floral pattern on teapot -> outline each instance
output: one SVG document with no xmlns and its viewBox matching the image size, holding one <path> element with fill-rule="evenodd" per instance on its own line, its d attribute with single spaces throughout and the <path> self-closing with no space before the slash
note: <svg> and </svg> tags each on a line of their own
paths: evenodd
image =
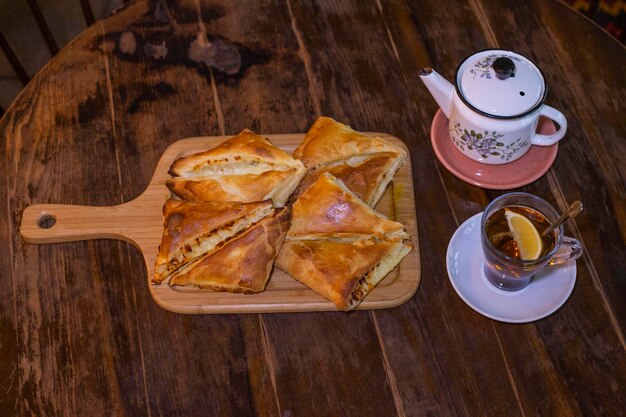
<svg viewBox="0 0 626 417">
<path fill-rule="evenodd" d="M 461 127 L 460 123 L 455 121 L 453 127 L 450 131 L 453 142 L 462 152 L 471 151 L 475 151 L 484 159 L 494 159 L 498 158 L 506 162 L 523 149 L 529 146 L 529 141 L 518 138 L 509 144 L 506 145 L 498 139 L 504 136 L 496 131 L 485 131 L 480 133 Z"/>
<path fill-rule="evenodd" d="M 492 79 L 492 65 L 494 61 L 498 58 L 502 57 L 506 57 L 518 61 L 522 61 L 518 58 L 513 56 L 504 55 L 500 54 L 490 54 L 474 64 L 474 68 L 470 69 L 469 71 L 473 76 L 474 79 L 477 75 L 480 75 L 480 78 Z"/>
</svg>

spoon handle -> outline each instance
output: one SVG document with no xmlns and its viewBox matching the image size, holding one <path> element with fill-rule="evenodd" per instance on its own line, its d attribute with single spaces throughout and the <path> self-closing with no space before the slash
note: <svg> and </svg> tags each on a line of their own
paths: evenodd
<svg viewBox="0 0 626 417">
<path fill-rule="evenodd" d="M 546 228 L 541 234 L 542 237 L 545 236 L 564 223 L 575 217 L 582 211 L 583 207 L 582 203 L 578 200 L 573 202 L 557 221 Z"/>
</svg>

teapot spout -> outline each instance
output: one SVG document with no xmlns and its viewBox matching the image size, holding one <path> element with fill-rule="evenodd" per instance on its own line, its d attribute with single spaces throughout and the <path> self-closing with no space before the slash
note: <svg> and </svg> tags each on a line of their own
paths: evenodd
<svg viewBox="0 0 626 417">
<path fill-rule="evenodd" d="M 419 76 L 428 89 L 447 118 L 450 118 L 450 114 L 453 106 L 453 97 L 454 87 L 452 84 L 431 68 L 424 68 L 419 71 Z"/>
</svg>

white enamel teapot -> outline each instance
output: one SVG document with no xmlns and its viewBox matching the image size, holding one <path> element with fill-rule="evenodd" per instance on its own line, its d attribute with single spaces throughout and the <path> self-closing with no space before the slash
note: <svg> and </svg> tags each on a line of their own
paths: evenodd
<svg viewBox="0 0 626 417">
<path fill-rule="evenodd" d="M 529 59 L 515 52 L 499 49 L 477 51 L 465 59 L 457 68 L 454 86 L 431 68 L 425 68 L 420 71 L 419 75 L 449 121 L 449 129 L 450 137 L 458 149 L 470 158 L 485 164 L 504 164 L 518 159 L 528 151 L 531 145 L 550 146 L 562 139 L 567 129 L 567 121 L 563 114 L 554 108 L 544 104 L 547 93 L 546 82 L 540 69 Z M 555 134 L 547 135 L 535 133 L 540 116 L 544 116 L 556 122 L 559 127 Z"/>
</svg>

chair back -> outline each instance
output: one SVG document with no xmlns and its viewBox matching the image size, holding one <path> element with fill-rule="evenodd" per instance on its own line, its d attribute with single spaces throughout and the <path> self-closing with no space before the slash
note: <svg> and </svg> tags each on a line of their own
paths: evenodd
<svg viewBox="0 0 626 417">
<path fill-rule="evenodd" d="M 15 94 L 30 81 L 32 76 L 39 69 L 27 71 L 24 62 L 19 58 L 20 54 L 16 53 L 17 48 L 21 47 L 25 50 L 34 50 L 38 45 L 27 45 L 25 49 L 22 45 L 16 45 L 16 38 L 11 45 L 10 38 L 3 33 L 3 29 L 0 25 L 0 52 L 4 57 L 14 74 L 16 88 L 4 88 L 0 89 L 0 116 L 4 115 L 4 110 L 3 106 L 13 101 Z M 42 9 L 36 0 L 20 0 L 27 3 L 28 8 L 17 5 L 20 11 L 26 11 L 31 15 L 42 38 L 51 58 L 59 52 L 59 44 L 52 32 Z M 78 0 L 86 26 L 92 25 L 95 21 L 94 13 L 88 0 Z M 6 82 L 12 82 L 6 78 L 11 78 L 9 73 L 4 77 Z M 22 30 L 33 29 L 30 27 Z"/>
</svg>

